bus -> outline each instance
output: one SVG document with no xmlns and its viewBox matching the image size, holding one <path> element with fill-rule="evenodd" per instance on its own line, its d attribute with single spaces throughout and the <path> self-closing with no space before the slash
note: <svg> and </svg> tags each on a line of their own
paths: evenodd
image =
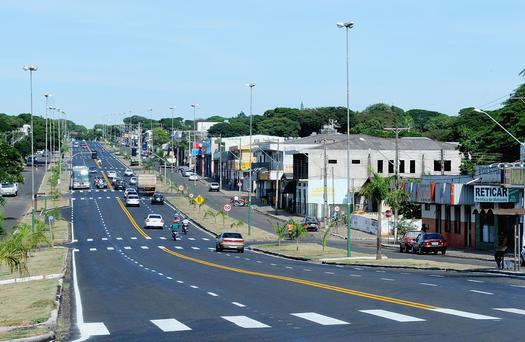
<svg viewBox="0 0 525 342">
<path fill-rule="evenodd" d="M 71 189 L 75 190 L 76 189 L 89 189 L 90 187 L 89 170 L 87 166 L 74 166 L 72 171 L 71 184 Z"/>
</svg>

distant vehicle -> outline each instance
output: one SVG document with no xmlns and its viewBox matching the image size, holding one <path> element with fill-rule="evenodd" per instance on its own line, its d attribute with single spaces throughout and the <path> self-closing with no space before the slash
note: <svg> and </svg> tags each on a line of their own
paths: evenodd
<svg viewBox="0 0 525 342">
<path fill-rule="evenodd" d="M 90 174 L 94 174 L 98 173 L 98 171 L 97 167 L 89 167 L 89 172 Z"/>
<path fill-rule="evenodd" d="M 189 167 L 187 166 L 178 166 L 177 168 L 177 172 L 181 173 L 185 173 L 184 172 L 189 170 Z"/>
<path fill-rule="evenodd" d="M 436 255 L 440 250 L 443 255 L 447 252 L 446 251 L 448 244 L 441 234 L 437 233 L 421 233 L 412 243 L 412 250 L 411 248 L 412 253 L 416 253 L 421 254 L 425 253 L 432 252 Z"/>
<path fill-rule="evenodd" d="M 151 198 L 151 204 L 164 204 L 164 196 L 162 194 L 158 193 L 154 193 Z"/>
<path fill-rule="evenodd" d="M 126 197 L 126 206 L 140 206 L 140 202 L 139 197 L 137 194 L 131 193 Z"/>
<path fill-rule="evenodd" d="M 117 179 L 114 184 L 114 189 L 117 190 L 124 190 L 126 187 L 126 185 L 124 181 L 120 179 Z"/>
<path fill-rule="evenodd" d="M 83 145 L 83 149 L 88 149 L 88 146 L 85 142 Z"/>
<path fill-rule="evenodd" d="M 193 173 L 193 174 L 189 176 L 189 181 L 196 181 L 200 178 L 199 177 L 196 173 Z"/>
<path fill-rule="evenodd" d="M 130 166 L 138 166 L 139 164 L 139 157 L 137 156 L 131 156 L 130 161 Z"/>
<path fill-rule="evenodd" d="M 138 193 L 146 194 L 147 195 L 151 195 L 155 192 L 156 186 L 156 175 L 154 174 L 138 174 L 137 181 L 137 187 Z"/>
<path fill-rule="evenodd" d="M 216 251 L 219 252 L 226 249 L 231 249 L 236 250 L 241 253 L 245 252 L 244 251 L 244 240 L 241 234 L 236 232 L 223 232 L 217 237 L 216 244 Z"/>
<path fill-rule="evenodd" d="M 137 177 L 130 177 L 129 182 L 130 185 L 136 185 L 137 183 Z"/>
<path fill-rule="evenodd" d="M 76 148 L 80 147 L 79 146 L 78 142 L 75 142 L 73 146 Z"/>
<path fill-rule="evenodd" d="M 17 196 L 18 192 L 18 184 L 16 183 L 2 183 L 1 186 L 0 190 L 0 194 L 3 196 Z"/>
<path fill-rule="evenodd" d="M 417 236 L 422 232 L 420 231 L 407 231 L 401 238 L 399 241 L 400 251 L 401 252 L 407 252 L 411 251 L 412 247 L 412 244 L 413 240 L 417 238 Z"/>
<path fill-rule="evenodd" d="M 39 164 L 45 164 L 45 160 L 41 160 L 37 157 L 29 156 L 26 160 L 26 164 L 27 166 L 31 166 L 34 161 L 34 165 L 37 166 Z"/>
<path fill-rule="evenodd" d="M 92 159 L 96 159 L 98 158 L 97 155 L 97 151 L 92 151 L 91 153 L 91 157 Z"/>
<path fill-rule="evenodd" d="M 133 175 L 133 170 L 129 169 L 126 169 L 124 172 L 124 176 L 128 176 L 128 177 Z"/>
<path fill-rule="evenodd" d="M 183 171 L 183 176 L 185 177 L 189 177 L 194 174 L 193 173 L 193 172 L 189 170 L 185 170 L 187 171 Z"/>
<path fill-rule="evenodd" d="M 147 228 L 151 228 L 149 227 L 156 228 L 161 228 L 161 230 L 164 226 L 164 221 L 161 215 L 159 214 L 149 214 L 146 218 L 144 223 L 144 227 Z"/>
<path fill-rule="evenodd" d="M 219 183 L 215 182 L 213 182 L 209 184 L 209 189 L 210 193 L 212 191 L 217 191 L 217 193 L 220 189 L 220 187 Z"/>
<path fill-rule="evenodd" d="M 108 178 L 113 178 L 117 177 L 117 172 L 113 170 L 110 170 L 106 172 Z"/>
<path fill-rule="evenodd" d="M 303 227 L 307 229 L 305 230 L 312 231 L 318 231 L 320 227 L 320 223 L 318 219 L 314 217 L 308 217 L 308 216 L 304 218 L 303 223 Z"/>
<path fill-rule="evenodd" d="M 98 189 L 106 189 L 108 187 L 106 182 L 104 181 L 106 180 L 100 179 L 97 182 L 96 180 L 95 187 Z"/>
<path fill-rule="evenodd" d="M 139 195 L 138 194 L 135 188 L 126 188 L 124 192 L 124 196 L 127 197 L 129 193 L 130 194 L 131 193 L 135 194 Z"/>
<path fill-rule="evenodd" d="M 89 189 L 90 187 L 89 170 L 87 166 L 73 166 L 72 170 L 71 183 L 71 189 L 75 190 L 76 189 Z"/>
</svg>

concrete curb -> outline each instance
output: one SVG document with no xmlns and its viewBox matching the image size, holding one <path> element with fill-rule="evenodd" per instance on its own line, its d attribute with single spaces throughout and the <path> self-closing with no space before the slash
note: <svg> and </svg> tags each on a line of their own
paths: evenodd
<svg viewBox="0 0 525 342">
<path fill-rule="evenodd" d="M 50 332 L 45 334 L 29 337 L 11 340 L 9 341 L 16 342 L 35 342 L 50 341 L 54 340 L 55 336 L 54 332 Z"/>
<path fill-rule="evenodd" d="M 255 251 L 270 255 L 277 256 L 284 258 L 289 259 L 300 261 L 303 261 L 314 262 L 310 259 L 299 257 L 295 257 L 289 256 L 274 252 L 267 251 L 265 250 L 250 246 L 248 246 L 247 249 L 254 251 Z"/>
</svg>

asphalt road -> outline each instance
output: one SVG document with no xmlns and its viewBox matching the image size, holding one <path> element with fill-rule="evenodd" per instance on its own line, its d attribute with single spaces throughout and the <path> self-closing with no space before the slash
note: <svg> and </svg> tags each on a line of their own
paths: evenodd
<svg viewBox="0 0 525 342">
<path fill-rule="evenodd" d="M 4 223 L 4 228 L 7 233 L 11 232 L 13 227 L 21 217 L 25 215 L 31 209 L 31 167 L 26 166 L 23 171 L 24 183 L 18 185 L 18 196 L 14 197 L 8 196 L 4 197 L 5 201 L 5 204 L 3 208 L 5 218 Z M 37 192 L 45 173 L 44 170 L 44 166 L 39 165 L 34 168 L 35 184 L 35 192 Z"/>
<path fill-rule="evenodd" d="M 76 312 L 72 338 L 100 341 L 221 341 L 244 340 L 269 341 L 354 341 L 440 340 L 513 341 L 522 340 L 525 332 L 525 281 L 479 274 L 354 267 L 340 267 L 289 260 L 248 251 L 244 253 L 215 252 L 213 237 L 191 225 L 189 234 L 176 241 L 172 240 L 167 229 L 143 229 L 143 219 L 149 213 L 160 213 L 168 222 L 176 210 L 167 205 L 151 205 L 148 198 L 142 198 L 140 207 L 126 208 L 121 205 L 122 191 L 73 191 L 71 195 L 71 217 L 74 229 L 74 277 Z M 102 167 L 123 172 L 124 166 L 111 156 L 102 152 Z M 92 160 L 81 155 L 74 159 L 74 165 L 94 165 Z"/>
</svg>

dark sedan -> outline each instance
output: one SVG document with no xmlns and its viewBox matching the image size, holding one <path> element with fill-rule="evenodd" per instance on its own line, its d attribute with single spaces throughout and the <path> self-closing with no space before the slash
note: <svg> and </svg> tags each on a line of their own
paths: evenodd
<svg viewBox="0 0 525 342">
<path fill-rule="evenodd" d="M 154 193 L 151 198 L 151 204 L 164 204 L 164 196 L 162 194 L 158 193 Z"/>
<path fill-rule="evenodd" d="M 420 254 L 432 252 L 435 254 L 437 254 L 439 250 L 443 256 L 446 252 L 448 244 L 441 234 L 437 233 L 421 233 L 412 243 L 412 253 L 416 253 Z"/>
<path fill-rule="evenodd" d="M 305 217 L 303 223 L 303 227 L 307 229 L 305 230 L 312 231 L 318 231 L 320 227 L 320 223 L 317 218 L 313 217 Z"/>
</svg>

